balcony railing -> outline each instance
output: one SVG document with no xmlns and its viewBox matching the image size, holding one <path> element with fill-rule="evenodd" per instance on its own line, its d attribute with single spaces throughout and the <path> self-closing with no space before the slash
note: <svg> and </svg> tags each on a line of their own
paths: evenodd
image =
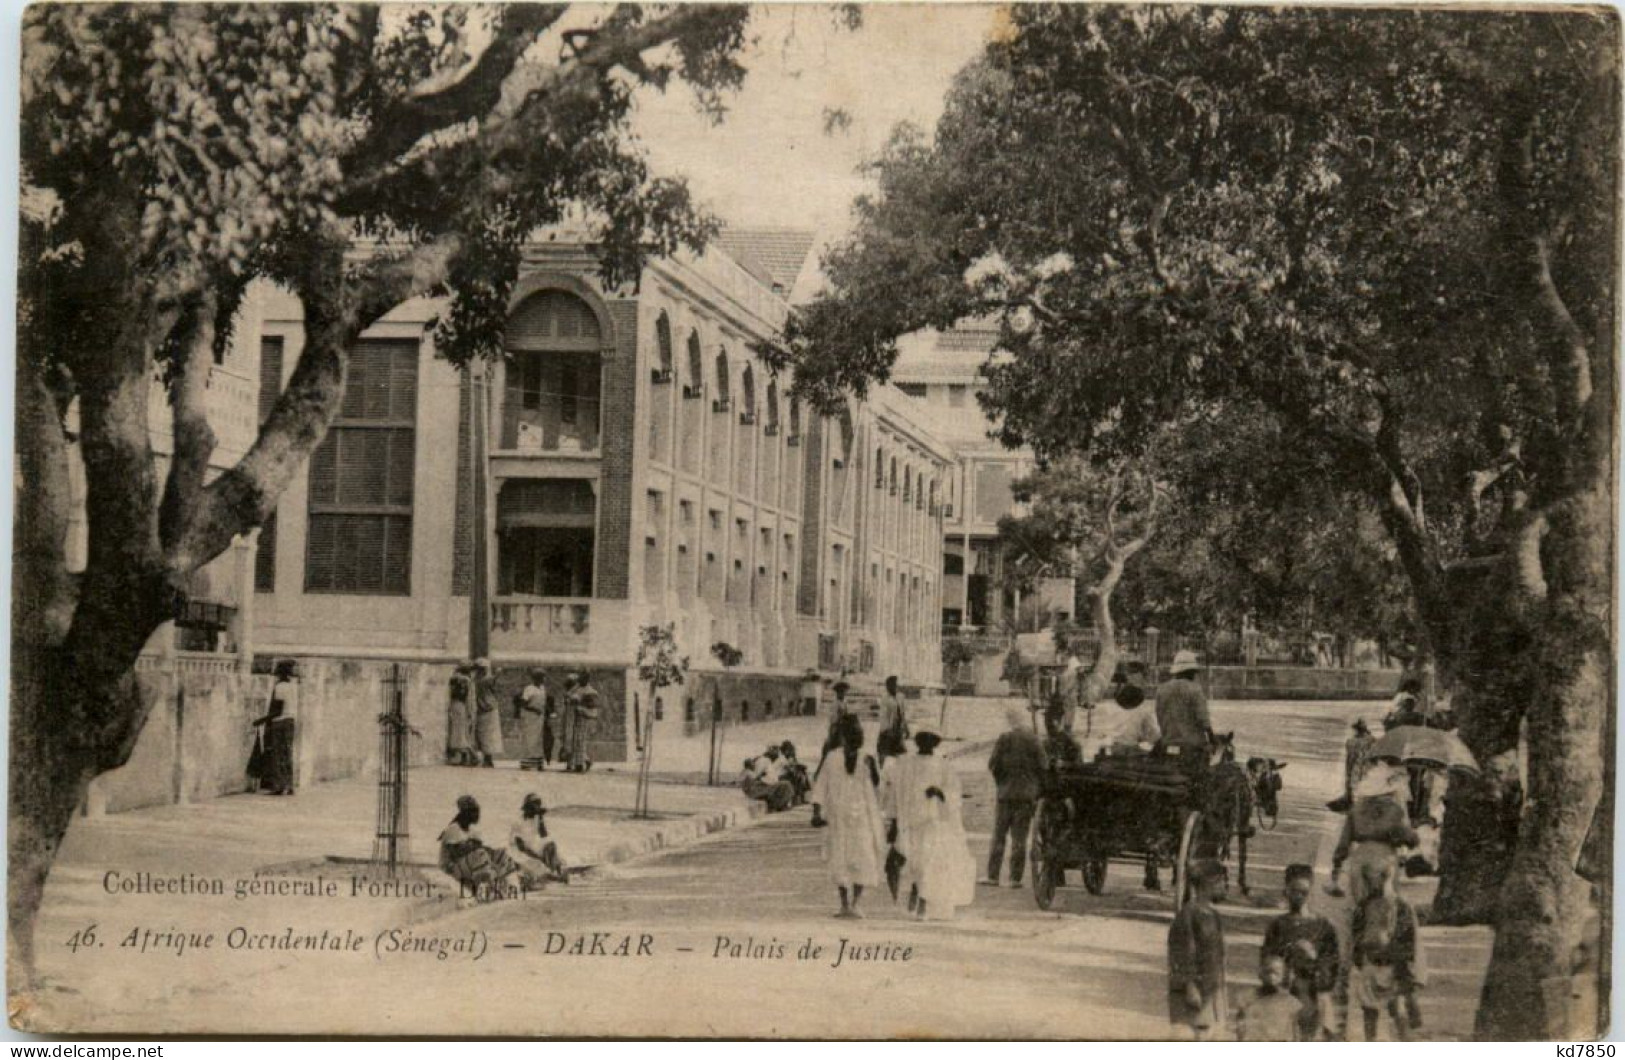
<svg viewBox="0 0 1625 1060">
<path fill-rule="evenodd" d="M 491 632 L 536 641 L 536 647 L 557 650 L 586 650 L 590 642 L 592 609 L 591 603 L 578 600 L 553 600 L 530 598 L 496 598 L 491 605 Z"/>
</svg>

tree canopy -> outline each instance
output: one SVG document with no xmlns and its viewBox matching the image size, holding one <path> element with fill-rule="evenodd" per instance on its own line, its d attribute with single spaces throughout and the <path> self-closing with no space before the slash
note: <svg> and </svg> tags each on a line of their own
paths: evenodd
<svg viewBox="0 0 1625 1060">
<path fill-rule="evenodd" d="M 934 135 L 901 128 L 872 166 L 876 192 L 857 203 L 854 234 L 826 255 L 827 293 L 800 312 L 770 354 L 798 366 L 798 386 L 817 403 L 888 376 L 899 335 L 977 317 L 1000 321 L 1000 354 L 988 363 L 985 401 L 1006 443 L 1031 445 L 1043 460 L 1076 453 L 1098 462 L 1141 458 L 1159 433 L 1201 407 L 1231 424 L 1254 421 L 1317 456 L 1315 476 L 1350 524 L 1375 514 L 1405 575 L 1420 638 L 1453 688 L 1463 737 L 1483 760 L 1516 748 L 1527 720 L 1530 803 L 1518 835 L 1452 846 L 1495 831 L 1493 784 L 1470 777 L 1453 785 L 1436 916 L 1495 921 L 1498 939 L 1478 1027 L 1487 1037 L 1563 1036 L 1569 1017 L 1540 996 L 1540 983 L 1567 972 L 1589 887 L 1572 870 L 1604 786 L 1612 640 L 1614 333 L 1619 133 L 1619 22 L 1612 12 L 1316 9 L 1023 5 L 1012 9 L 1008 30 L 958 75 Z"/>
<path fill-rule="evenodd" d="M 24 13 L 20 145 L 24 187 L 17 403 L 18 451 L 11 812 L 11 939 L 19 968 L 30 967 L 33 915 L 53 853 L 90 778 L 126 760 L 151 708 L 134 677 L 136 655 L 187 596 L 191 573 L 263 522 L 339 411 L 352 342 L 387 311 L 414 295 L 443 298 L 435 346 L 456 364 L 497 351 L 524 241 L 540 227 L 573 218 L 588 227 L 608 285 L 636 281 L 644 256 L 700 245 L 715 227 L 681 182 L 652 173 L 629 125 L 637 93 L 685 86 L 712 116 L 739 81 L 748 8 L 718 5 L 38 4 Z M 206 401 L 212 361 L 254 280 L 279 283 L 302 305 L 304 345 L 287 384 L 244 457 L 216 475 Z M 83 571 L 66 568 L 70 462 L 78 457 L 85 472 L 88 555 Z M 148 392 L 156 378 L 167 392 L 169 424 L 148 423 Z M 169 426 L 174 453 L 159 461 L 151 432 Z"/>
</svg>

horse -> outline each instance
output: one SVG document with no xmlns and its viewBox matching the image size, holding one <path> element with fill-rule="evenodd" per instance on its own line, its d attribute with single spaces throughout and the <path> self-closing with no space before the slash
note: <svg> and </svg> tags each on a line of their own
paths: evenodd
<svg viewBox="0 0 1625 1060">
<path fill-rule="evenodd" d="M 1231 838 L 1235 838 L 1237 849 L 1237 888 L 1243 896 L 1250 894 L 1246 876 L 1248 839 L 1256 834 L 1252 819 L 1257 812 L 1261 824 L 1266 815 L 1273 823 L 1279 812 L 1279 793 L 1282 787 L 1280 773 L 1287 765 L 1270 758 L 1250 757 L 1245 766 L 1237 763 L 1233 732 L 1212 736 L 1216 759 L 1211 767 L 1208 796 L 1201 823 L 1199 852 L 1221 862 L 1228 862 Z"/>
</svg>

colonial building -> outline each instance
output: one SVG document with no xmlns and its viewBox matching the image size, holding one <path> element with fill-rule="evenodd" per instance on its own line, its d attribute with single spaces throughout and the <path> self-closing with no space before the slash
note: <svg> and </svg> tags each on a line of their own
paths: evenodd
<svg viewBox="0 0 1625 1060">
<path fill-rule="evenodd" d="M 994 426 L 976 399 L 985 386 L 984 367 L 998 340 L 998 325 L 975 323 L 944 332 L 924 331 L 905 336 L 899 343 L 899 357 L 891 375 L 896 387 L 909 396 L 952 442 L 960 460 L 945 503 L 942 625 L 949 631 L 998 629 L 1017 613 L 1021 603 L 1014 591 L 1002 587 L 1002 554 L 998 539 L 998 519 L 1020 510 L 1012 494 L 1012 484 L 1033 468 L 1031 451 L 1009 449 L 988 436 Z"/>
<path fill-rule="evenodd" d="M 470 376 L 434 355 L 431 302 L 405 303 L 367 332 L 352 353 L 350 381 L 339 418 L 258 539 L 253 612 L 256 653 L 413 668 L 412 687 L 438 695 L 451 665 L 469 654 L 479 476 L 484 476 L 488 608 L 473 620 L 488 623 L 489 653 L 505 684 L 516 686 L 530 667 L 588 670 L 608 703 L 594 757 L 618 761 L 632 754 L 635 722 L 651 710 L 658 728 L 698 728 L 718 703 L 734 719 L 754 720 L 815 709 L 822 675 L 895 673 L 915 687 L 939 684 L 944 498 L 958 466 L 954 452 L 895 390 L 882 391 L 829 417 L 813 416 L 751 350 L 781 327 L 810 239 L 735 231 L 706 256 L 652 261 L 634 289 L 606 290 L 597 281 L 591 248 L 560 236 L 528 247 L 506 330 L 507 356 Z M 641 625 L 671 622 L 696 674 L 676 695 L 646 704 L 635 673 L 636 632 Z M 265 402 L 291 371 L 303 341 L 297 300 L 267 289 L 255 309 Z M 724 673 L 710 649 L 723 642 L 742 651 L 742 662 Z"/>
</svg>

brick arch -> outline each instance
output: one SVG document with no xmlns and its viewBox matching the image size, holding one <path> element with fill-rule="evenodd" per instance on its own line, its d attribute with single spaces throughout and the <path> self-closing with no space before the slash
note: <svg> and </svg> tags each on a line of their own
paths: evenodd
<svg viewBox="0 0 1625 1060">
<path fill-rule="evenodd" d="M 616 348 L 617 333 L 613 319 L 606 303 L 596 290 L 579 278 L 565 273 L 540 272 L 524 275 L 515 284 L 509 299 L 508 310 L 511 319 L 531 297 L 547 291 L 558 291 L 573 295 L 590 309 L 597 323 L 600 349 L 607 352 Z"/>
</svg>

